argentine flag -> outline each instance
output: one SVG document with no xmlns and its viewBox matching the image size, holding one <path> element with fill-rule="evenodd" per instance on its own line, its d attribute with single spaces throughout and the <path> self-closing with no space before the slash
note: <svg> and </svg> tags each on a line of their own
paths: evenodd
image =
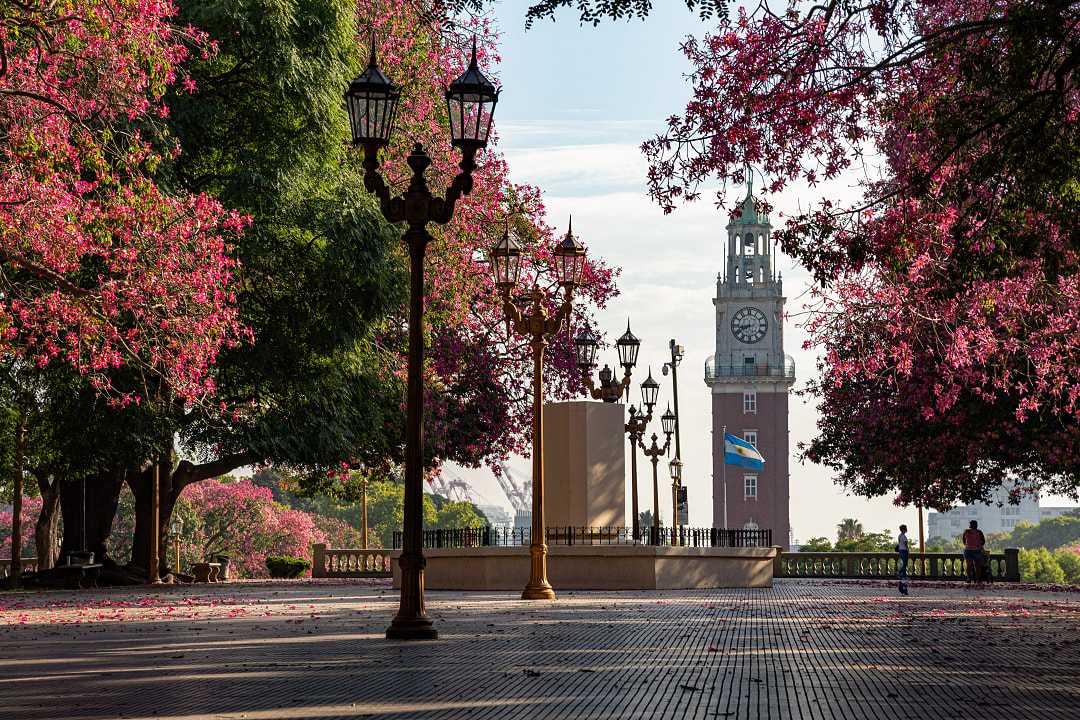
<svg viewBox="0 0 1080 720">
<path fill-rule="evenodd" d="M 763 470 L 765 460 L 758 450 L 750 443 L 730 433 L 725 433 L 725 464 L 757 470 Z"/>
</svg>

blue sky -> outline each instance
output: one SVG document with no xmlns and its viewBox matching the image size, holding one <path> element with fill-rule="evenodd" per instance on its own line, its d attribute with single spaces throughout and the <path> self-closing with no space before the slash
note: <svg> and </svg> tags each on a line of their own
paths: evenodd
<svg viewBox="0 0 1080 720">
<path fill-rule="evenodd" d="M 507 0 L 496 6 L 502 60 L 498 75 L 504 89 L 496 113 L 500 150 L 506 154 L 514 180 L 542 187 L 551 223 L 561 229 L 572 212 L 575 231 L 591 252 L 622 268 L 619 297 L 600 315 L 601 325 L 612 338 L 621 332 L 629 316 L 635 334 L 642 338 L 638 382 L 651 364 L 662 385 L 660 407 L 670 399 L 670 382 L 658 373 L 667 355 L 668 338 L 675 338 L 688 349 L 680 371 L 680 402 L 684 464 L 692 525 L 711 526 L 711 425 L 709 392 L 703 381 L 703 360 L 713 352 L 715 278 L 722 265 L 725 218 L 706 201 L 684 206 L 666 217 L 645 194 L 645 163 L 637 146 L 664 127 L 665 118 L 682 110 L 691 92 L 684 78 L 690 66 L 677 47 L 685 37 L 709 29 L 678 0 L 659 1 L 647 22 L 632 21 L 579 28 L 575 11 L 563 11 L 557 23 L 540 23 L 527 32 L 523 29 L 527 0 Z M 890 498 L 869 500 L 845 495 L 824 468 L 794 462 L 795 445 L 812 437 L 816 420 L 814 407 L 794 396 L 790 404 L 791 453 L 791 522 L 796 539 L 835 535 L 835 526 L 844 517 L 858 517 L 868 530 L 893 529 L 902 522 L 916 528 L 915 510 L 894 507 Z M 784 325 L 786 351 L 795 357 L 799 389 L 815 368 L 816 356 L 800 349 L 804 337 L 797 318 L 810 279 L 790 258 L 779 257 L 777 265 L 784 277 L 788 311 L 796 316 Z M 816 201 L 825 194 L 842 200 L 856 197 L 851 177 L 813 188 L 795 185 L 771 200 L 778 214 Z M 489 472 L 450 468 L 474 485 L 481 501 L 506 502 Z M 518 459 L 511 467 L 527 475 L 529 462 Z M 746 190 L 731 187 L 731 198 Z"/>
</svg>

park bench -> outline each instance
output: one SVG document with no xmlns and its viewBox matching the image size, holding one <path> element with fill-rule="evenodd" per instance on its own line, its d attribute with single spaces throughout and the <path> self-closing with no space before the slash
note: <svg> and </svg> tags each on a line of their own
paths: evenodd
<svg viewBox="0 0 1080 720">
<path fill-rule="evenodd" d="M 219 578 L 221 563 L 203 562 L 199 563 L 195 563 L 192 567 L 195 583 L 207 583 L 220 582 Z"/>
</svg>

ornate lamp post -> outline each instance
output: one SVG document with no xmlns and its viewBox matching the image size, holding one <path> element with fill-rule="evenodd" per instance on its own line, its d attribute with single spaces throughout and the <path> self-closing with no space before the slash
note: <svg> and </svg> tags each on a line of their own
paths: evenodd
<svg viewBox="0 0 1080 720">
<path fill-rule="evenodd" d="M 675 458 L 681 463 L 681 448 L 678 417 L 679 411 L 677 381 L 677 369 L 686 352 L 684 346 L 676 344 L 675 339 L 670 339 L 669 345 L 671 360 L 665 363 L 662 369 L 663 375 L 667 375 L 670 368 L 672 376 L 675 423 L 674 427 L 675 441 Z M 673 519 L 673 526 L 677 526 L 679 518 L 677 511 Z M 679 480 L 681 485 L 681 470 Z M 676 496 L 676 507 L 678 501 Z"/>
<path fill-rule="evenodd" d="M 679 521 L 679 489 L 681 485 L 682 462 L 676 457 L 670 461 L 669 466 L 670 477 L 672 481 L 673 527 L 677 527 L 681 525 Z"/>
<path fill-rule="evenodd" d="M 632 476 L 631 480 L 633 537 L 635 541 L 639 538 L 640 532 L 636 458 L 637 446 L 641 441 L 647 426 L 652 418 L 652 412 L 656 402 L 659 385 L 652 377 L 650 368 L 649 376 L 641 385 L 642 403 L 646 410 L 643 415 L 632 405 L 629 409 L 629 419 L 624 428 L 628 436 L 630 448 Z"/>
<path fill-rule="evenodd" d="M 175 565 L 174 574 L 179 574 L 181 571 L 181 537 L 183 526 L 183 520 L 179 517 L 175 515 L 170 528 L 174 539 L 176 563 Z"/>
<path fill-rule="evenodd" d="M 150 530 L 151 534 L 150 543 L 148 583 L 153 584 L 161 584 L 162 580 L 160 576 L 161 554 L 160 499 L 160 462 L 155 460 L 152 477 L 151 525 Z"/>
<path fill-rule="evenodd" d="M 661 418 L 662 425 L 666 439 L 663 446 L 657 445 L 657 436 L 654 432 L 651 437 L 651 446 L 647 448 L 643 443 L 639 443 L 644 454 L 651 459 L 653 479 L 653 531 L 656 543 L 659 543 L 659 530 L 660 526 L 658 480 L 657 466 L 660 457 L 666 454 L 670 448 L 671 432 L 674 422 L 674 416 L 669 408 Z"/>
<path fill-rule="evenodd" d="M 366 474 L 362 477 L 361 484 L 361 530 L 362 534 L 361 543 L 361 549 L 368 550 L 368 537 L 369 533 L 367 493 L 368 487 L 368 477 Z"/>
<path fill-rule="evenodd" d="M 476 153 L 486 146 L 499 91 L 484 77 L 477 66 L 475 40 L 469 68 L 450 85 L 445 94 L 451 129 L 451 145 L 461 150 L 460 172 L 453 180 L 444 198 L 432 194 L 423 175 L 432 161 L 419 143 L 406 159 L 413 176 L 405 194 L 393 198 L 379 171 L 378 151 L 388 145 L 401 92 L 378 68 L 373 40 L 368 68 L 350 84 L 345 94 L 354 145 L 364 147 L 365 188 L 377 196 L 382 214 L 390 223 L 408 223 L 404 236 L 410 256 L 410 290 L 403 549 L 399 562 L 402 574 L 399 610 L 385 635 L 392 639 L 435 639 L 438 635 L 424 608 L 424 559 L 422 549 L 423 470 L 422 465 L 423 431 L 423 266 L 427 246 L 431 239 L 426 224 L 450 222 L 456 202 L 472 190 Z"/>
<path fill-rule="evenodd" d="M 533 382 L 533 397 L 532 458 L 533 462 L 532 521 L 530 552 L 530 577 L 522 595 L 523 599 L 555 599 L 555 594 L 547 578 L 547 550 L 544 508 L 543 421 L 543 358 L 548 339 L 567 327 L 571 313 L 573 291 L 580 283 L 585 261 L 585 249 L 569 231 L 554 251 L 558 284 L 563 288 L 563 300 L 553 315 L 544 306 L 545 294 L 536 282 L 527 298 L 529 303 L 519 308 L 510 297 L 517 282 L 520 271 L 521 247 L 507 232 L 491 252 L 491 262 L 496 286 L 502 297 L 504 314 L 514 331 L 528 338 L 533 352 L 534 373 Z"/>
<path fill-rule="evenodd" d="M 600 386 L 595 385 L 591 372 L 594 365 L 598 342 L 587 327 L 574 339 L 578 365 L 593 399 L 611 403 L 617 402 L 629 389 L 632 371 L 636 364 L 641 341 L 632 333 L 628 321 L 627 330 L 616 342 L 619 361 L 624 373 L 621 381 L 614 380 L 614 374 L 607 365 L 599 372 Z"/>
</svg>

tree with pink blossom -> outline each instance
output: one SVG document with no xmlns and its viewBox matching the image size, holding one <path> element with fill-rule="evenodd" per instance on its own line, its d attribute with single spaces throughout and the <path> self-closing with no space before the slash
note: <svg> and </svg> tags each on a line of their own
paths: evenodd
<svg viewBox="0 0 1080 720">
<path fill-rule="evenodd" d="M 116 387 L 109 371 L 127 365 L 145 378 L 160 379 L 171 395 L 191 402 L 214 391 L 209 371 L 221 349 L 241 341 L 245 333 L 235 310 L 235 261 L 229 247 L 243 229 L 244 219 L 205 194 L 166 191 L 154 181 L 153 170 L 171 150 L 155 148 L 144 125 L 168 114 L 162 99 L 167 87 L 180 80 L 179 67 L 193 47 L 204 55 L 214 50 L 203 33 L 171 24 L 176 8 L 169 2 L 123 3 L 112 0 L 80 0 L 61 4 L 35 0 L 6 4 L 0 24 L 0 190 L 0 290 L 0 357 L 16 356 L 39 367 L 64 362 L 119 404 L 146 400 L 145 383 Z"/>
</svg>

